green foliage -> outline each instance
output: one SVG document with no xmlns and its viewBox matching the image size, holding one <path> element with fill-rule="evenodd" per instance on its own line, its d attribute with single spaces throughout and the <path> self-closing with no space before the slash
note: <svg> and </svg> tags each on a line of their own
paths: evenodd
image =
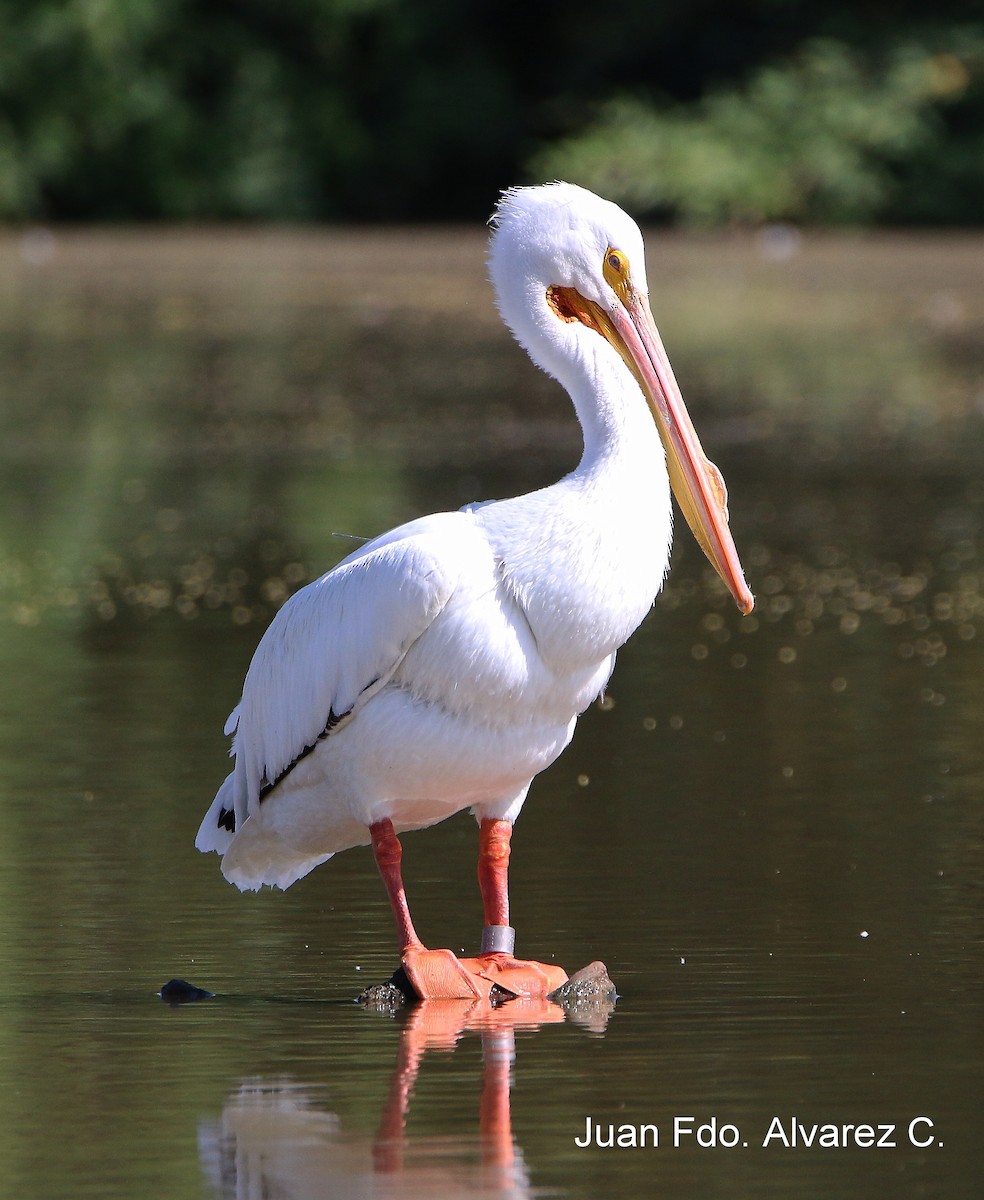
<svg viewBox="0 0 984 1200">
<path fill-rule="evenodd" d="M 0 218 L 238 217 L 295 219 L 392 216 L 413 211 L 415 190 L 439 174 L 441 160 L 455 158 L 466 181 L 471 167 L 512 138 L 510 103 L 479 39 L 470 38 L 463 13 L 445 0 L 423 0 L 409 7 L 396 0 L 299 0 L 280 6 L 261 0 L 235 0 L 219 5 L 203 0 L 0 0 Z M 475 139 L 475 127 L 487 110 L 498 120 L 485 140 Z M 452 206 L 462 193 L 444 185 Z"/>
<path fill-rule="evenodd" d="M 493 8 L 439 0 L 0 0 L 0 219 L 436 219 L 487 214 L 500 187 L 547 173 L 578 177 L 639 207 L 704 222 L 781 217 L 979 222 L 984 172 L 983 30 L 953 33 L 977 0 L 940 0 L 930 17 L 916 0 L 894 0 L 895 49 L 884 53 L 885 13 L 839 0 L 819 8 L 808 0 L 696 0 L 689 6 L 654 5 L 651 0 L 571 0 L 561 9 L 503 0 Z"/>
<path fill-rule="evenodd" d="M 941 113 L 975 86 L 979 92 L 984 68 L 984 39 L 965 35 L 956 39 L 961 52 L 931 53 L 917 43 L 904 43 L 875 59 L 834 40 L 813 40 L 784 62 L 760 68 L 743 88 L 720 88 L 690 105 L 662 108 L 624 97 L 606 105 L 597 121 L 584 132 L 544 151 L 534 163 L 533 174 L 573 179 L 640 210 L 675 215 L 695 224 L 788 220 L 812 222 L 854 222 L 890 216 L 899 193 L 905 164 L 944 155 L 947 131 Z M 978 137 L 977 179 L 984 186 L 984 142 Z"/>
</svg>

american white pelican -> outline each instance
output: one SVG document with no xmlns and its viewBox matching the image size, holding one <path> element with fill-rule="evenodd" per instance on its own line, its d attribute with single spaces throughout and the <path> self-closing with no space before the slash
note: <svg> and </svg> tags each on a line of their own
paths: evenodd
<svg viewBox="0 0 984 1200">
<path fill-rule="evenodd" d="M 571 740 L 577 718 L 606 687 L 619 649 L 649 611 L 667 572 L 671 535 L 671 483 L 687 522 L 744 613 L 754 605 L 729 531 L 723 479 L 701 450 L 650 311 L 642 234 L 618 207 L 576 186 L 557 183 L 505 192 L 493 218 L 490 271 L 502 317 L 534 362 L 568 390 L 583 431 L 584 449 L 578 468 L 555 484 L 527 495 L 416 519 L 371 541 L 285 603 L 262 638 L 246 676 L 241 701 L 227 722 L 236 763 L 202 822 L 195 845 L 221 854 L 224 877 L 244 889 L 288 886 L 339 851 L 371 842 L 395 915 L 404 969 L 421 997 L 487 995 L 492 982 L 517 994 L 545 994 L 567 979 L 559 968 L 514 959 L 508 908 L 507 869 L 511 831 L 534 777 L 557 758 Z M 413 928 L 401 877 L 399 832 L 429 826 L 467 807 L 479 823 L 479 878 L 485 921 L 480 957 L 460 961 L 448 950 L 425 950 Z"/>
</svg>

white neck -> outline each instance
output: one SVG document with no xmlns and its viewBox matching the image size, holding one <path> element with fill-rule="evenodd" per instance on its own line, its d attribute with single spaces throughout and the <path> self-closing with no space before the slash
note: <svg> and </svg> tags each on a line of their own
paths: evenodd
<svg viewBox="0 0 984 1200">
<path fill-rule="evenodd" d="M 613 471 L 620 475 L 623 489 L 636 473 L 648 492 L 655 488 L 654 499 L 665 494 L 668 502 L 668 478 L 665 465 L 665 456 L 654 419 L 636 381 L 617 353 L 599 334 L 581 326 L 581 336 L 585 345 L 584 354 L 566 361 L 557 376 L 570 395 L 582 430 L 584 449 L 577 473 L 585 477 L 593 477 Z"/>
<path fill-rule="evenodd" d="M 484 509 L 483 517 L 490 525 L 508 530 L 510 571 L 520 591 L 535 597 L 527 603 L 526 612 L 544 654 L 558 660 L 572 655 L 575 646 L 591 661 L 619 647 L 643 618 L 660 587 L 668 564 L 671 533 L 670 490 L 663 449 L 655 423 L 636 381 L 613 348 L 597 333 L 579 324 L 574 347 L 548 339 L 522 339 L 533 360 L 568 389 L 583 430 L 584 451 L 578 468 L 550 488 Z M 541 606 L 550 619 L 538 619 Z"/>
<path fill-rule="evenodd" d="M 527 319 L 512 328 L 534 362 L 562 385 L 569 394 L 582 429 L 584 447 L 580 464 L 571 477 L 596 487 L 604 477 L 621 493 L 627 503 L 643 503 L 651 518 L 670 513 L 669 481 L 665 463 L 665 455 L 654 419 L 639 386 L 616 350 L 598 333 L 581 324 L 560 322 L 542 302 L 531 310 L 539 319 Z"/>
</svg>

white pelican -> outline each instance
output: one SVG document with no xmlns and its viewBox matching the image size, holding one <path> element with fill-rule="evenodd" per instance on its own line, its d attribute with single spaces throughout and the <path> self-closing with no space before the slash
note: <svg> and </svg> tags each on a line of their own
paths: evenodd
<svg viewBox="0 0 984 1200">
<path fill-rule="evenodd" d="M 667 571 L 671 537 L 671 484 L 687 521 L 743 613 L 754 605 L 729 531 L 724 480 L 702 453 L 649 308 L 642 235 L 620 208 L 575 185 L 556 184 L 505 191 L 492 221 L 490 272 L 501 316 L 533 361 L 567 388 L 583 430 L 584 451 L 578 467 L 558 482 L 527 495 L 420 518 L 373 539 L 291 598 L 279 611 L 257 648 L 227 729 L 236 763 L 204 818 L 195 845 L 221 854 L 224 876 L 242 889 L 289 885 L 341 850 L 370 842 L 393 908 L 405 972 L 420 997 L 488 995 L 491 983 L 518 994 L 545 994 L 567 979 L 561 968 L 514 959 L 508 907 L 507 869 L 511 831 L 534 777 L 556 759 L 571 740 L 577 718 L 607 686 L 617 652 L 651 608 Z M 467 807 L 479 823 L 479 878 L 485 921 L 480 957 L 460 961 L 448 950 L 425 950 L 413 927 L 401 878 L 398 833 L 432 825 Z"/>
</svg>

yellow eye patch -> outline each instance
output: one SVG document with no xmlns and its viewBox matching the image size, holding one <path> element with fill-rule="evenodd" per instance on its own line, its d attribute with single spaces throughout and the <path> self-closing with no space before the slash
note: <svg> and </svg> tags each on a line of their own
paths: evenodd
<svg viewBox="0 0 984 1200">
<path fill-rule="evenodd" d="M 623 302 L 627 300 L 629 288 L 629 265 L 626 256 L 620 251 L 611 247 L 606 251 L 603 268 L 603 276 L 605 280 Z"/>
</svg>

